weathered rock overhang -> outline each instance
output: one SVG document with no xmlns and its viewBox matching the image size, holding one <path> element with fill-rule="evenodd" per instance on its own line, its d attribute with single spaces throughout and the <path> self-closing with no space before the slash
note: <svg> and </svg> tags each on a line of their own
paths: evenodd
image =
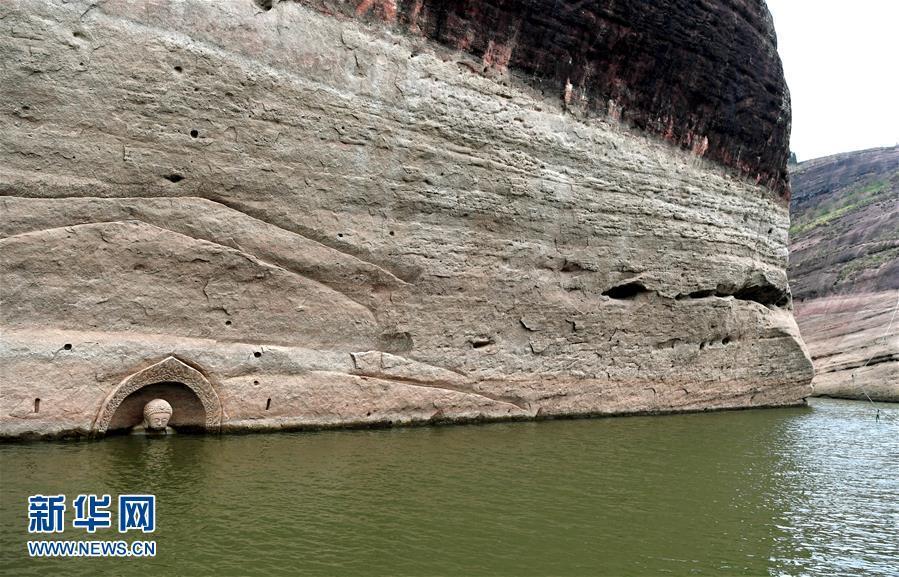
<svg viewBox="0 0 899 577">
<path fill-rule="evenodd" d="M 516 78 L 536 88 L 548 97 L 560 99 L 569 113 L 607 116 L 660 137 L 695 154 L 723 164 L 789 199 L 788 157 L 791 114 L 789 95 L 777 49 L 773 22 L 763 0 L 719 0 L 709 3 L 692 0 L 636 1 L 598 0 L 358 0 L 297 0 L 321 12 L 388 27 L 476 57 L 475 72 L 496 77 L 512 70 Z M 272 1 L 259 2 L 261 10 L 272 9 Z"/>
<path fill-rule="evenodd" d="M 521 73 L 483 66 L 485 57 L 368 18 L 383 7 L 336 15 L 295 2 L 279 2 L 268 11 L 251 2 L 24 2 L 0 6 L 0 20 L 12 33 L 0 38 L 2 108 L 0 112 L 0 278 L 3 290 L 0 312 L 0 436 L 97 434 L 110 399 L 128 392 L 108 421 L 113 428 L 126 428 L 150 392 L 177 395 L 176 410 L 192 424 L 225 431 L 675 412 L 797 404 L 808 394 L 811 366 L 793 320 L 786 276 L 787 208 L 764 179 L 738 177 L 701 150 L 687 150 L 601 114 L 586 114 L 557 93 L 543 95 Z M 155 383 L 146 371 L 160 363 L 183 372 Z M 735 122 L 726 106 L 707 122 Z"/>
</svg>

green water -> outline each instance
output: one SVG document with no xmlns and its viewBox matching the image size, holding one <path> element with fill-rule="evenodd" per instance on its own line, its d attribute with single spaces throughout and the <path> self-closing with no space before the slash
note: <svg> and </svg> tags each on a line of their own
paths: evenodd
<svg viewBox="0 0 899 577">
<path fill-rule="evenodd" d="M 430 428 L 153 439 L 123 436 L 96 442 L 61 442 L 0 445 L 0 572 L 11 575 L 283 575 L 591 575 L 898 575 L 899 563 L 899 406 L 881 405 L 879 423 L 872 404 L 818 400 L 809 408 L 685 415 Z M 28 495 L 66 493 L 70 501 L 79 493 L 151 493 L 157 495 L 157 531 L 147 536 L 124 535 L 128 540 L 154 538 L 158 555 L 151 559 L 33 559 L 26 556 Z M 116 529 L 99 530 L 94 536 L 69 526 L 60 538 L 119 539 Z"/>
</svg>

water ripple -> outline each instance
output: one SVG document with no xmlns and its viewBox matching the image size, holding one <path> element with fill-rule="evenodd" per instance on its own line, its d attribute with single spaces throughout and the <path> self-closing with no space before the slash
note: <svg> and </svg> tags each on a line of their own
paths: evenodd
<svg viewBox="0 0 899 577">
<path fill-rule="evenodd" d="M 386 430 L 155 439 L 124 437 L 97 442 L 0 445 L 0 571 L 16 575 L 176 574 L 191 575 L 504 575 L 891 575 L 899 555 L 899 407 L 881 405 L 881 422 L 874 422 L 871 404 L 816 400 L 812 408 L 671 416 Z M 39 493 L 120 493 L 149 491 L 158 497 L 157 558 L 143 560 L 29 559 L 25 556 L 27 495 Z M 95 538 L 118 539 L 114 531 Z M 69 528 L 68 538 L 86 537 Z"/>
</svg>

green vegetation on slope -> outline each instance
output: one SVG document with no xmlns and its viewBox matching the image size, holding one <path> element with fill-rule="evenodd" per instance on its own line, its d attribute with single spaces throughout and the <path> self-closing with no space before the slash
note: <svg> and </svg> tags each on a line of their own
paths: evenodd
<svg viewBox="0 0 899 577">
<path fill-rule="evenodd" d="M 888 262 L 899 259 L 899 247 L 895 247 L 866 255 L 849 262 L 840 269 L 837 282 L 842 282 L 848 280 L 852 280 L 862 272 L 868 270 L 873 270 Z"/>
<path fill-rule="evenodd" d="M 799 235 L 826 224 L 851 212 L 869 205 L 880 200 L 880 194 L 891 188 L 891 183 L 885 180 L 876 180 L 856 189 L 841 197 L 832 199 L 823 203 L 815 210 L 797 219 L 791 226 L 789 231 L 791 238 L 795 238 Z M 899 171 L 892 175 L 891 181 L 899 177 Z"/>
</svg>

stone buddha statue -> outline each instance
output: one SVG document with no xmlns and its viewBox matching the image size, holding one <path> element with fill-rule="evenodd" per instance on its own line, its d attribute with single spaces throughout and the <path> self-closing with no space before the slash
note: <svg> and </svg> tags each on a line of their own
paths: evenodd
<svg viewBox="0 0 899 577">
<path fill-rule="evenodd" d="M 167 426 L 173 412 L 171 405 L 165 400 L 156 398 L 150 401 L 144 406 L 143 413 L 144 418 L 142 424 L 132 429 L 132 434 L 159 435 L 174 434 L 175 430 Z"/>
</svg>

